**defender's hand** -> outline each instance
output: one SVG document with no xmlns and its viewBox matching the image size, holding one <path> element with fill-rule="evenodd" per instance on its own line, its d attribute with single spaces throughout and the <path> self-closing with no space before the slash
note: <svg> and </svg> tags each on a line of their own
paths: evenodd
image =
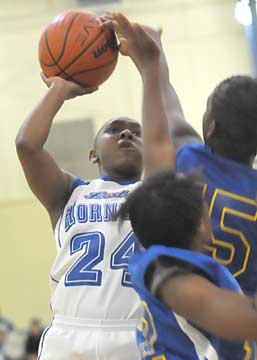
<svg viewBox="0 0 257 360">
<path fill-rule="evenodd" d="M 112 26 L 118 37 L 120 42 L 119 48 L 121 53 L 126 56 L 130 56 L 133 61 L 142 74 L 148 67 L 150 65 L 158 60 L 160 56 L 160 46 L 157 40 L 158 35 L 148 28 L 140 25 L 141 24 L 130 22 L 123 14 L 119 13 L 113 13 L 110 15 L 105 17 L 106 23 L 107 24 L 103 26 Z M 108 18 L 110 19 L 108 22 Z"/>
</svg>

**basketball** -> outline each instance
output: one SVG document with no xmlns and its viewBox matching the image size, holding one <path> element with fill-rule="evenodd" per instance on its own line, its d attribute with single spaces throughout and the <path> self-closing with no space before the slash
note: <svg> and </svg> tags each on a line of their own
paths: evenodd
<svg viewBox="0 0 257 360">
<path fill-rule="evenodd" d="M 39 60 L 42 70 L 46 77 L 59 76 L 67 80 L 73 81 L 84 87 L 94 86 L 98 86 L 104 82 L 112 73 L 116 65 L 118 57 L 118 48 L 116 38 L 114 32 L 110 29 L 103 28 L 101 19 L 93 13 L 71 10 L 55 17 L 47 27 L 42 34 L 39 43 Z"/>
</svg>

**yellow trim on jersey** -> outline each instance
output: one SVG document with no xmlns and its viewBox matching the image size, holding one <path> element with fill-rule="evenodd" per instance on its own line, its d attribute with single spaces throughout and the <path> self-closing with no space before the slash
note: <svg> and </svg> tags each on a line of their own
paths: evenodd
<svg viewBox="0 0 257 360">
<path fill-rule="evenodd" d="M 152 360 L 168 360 L 165 358 L 167 357 L 163 355 L 159 355 L 157 356 L 152 358 Z"/>
<path fill-rule="evenodd" d="M 203 187 L 202 193 L 202 197 L 204 198 L 206 193 L 207 187 L 208 185 L 205 183 L 201 183 L 201 184 Z"/>
</svg>

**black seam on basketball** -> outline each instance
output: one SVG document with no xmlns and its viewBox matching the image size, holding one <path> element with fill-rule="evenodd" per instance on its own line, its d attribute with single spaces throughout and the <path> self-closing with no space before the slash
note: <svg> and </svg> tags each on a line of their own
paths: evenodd
<svg viewBox="0 0 257 360">
<path fill-rule="evenodd" d="M 75 14 L 71 21 L 67 30 L 65 34 L 63 45 L 61 51 L 61 52 L 58 59 L 55 59 L 54 56 L 51 56 L 54 62 L 54 64 L 47 64 L 40 60 L 40 61 L 44 66 L 49 67 L 56 66 L 57 64 L 61 59 L 62 58 L 65 51 L 67 41 L 68 37 L 69 34 L 71 29 L 74 22 L 81 14 L 82 13 L 78 13 L 76 14 Z M 49 43 L 47 43 L 48 45 L 47 47 L 50 54 L 50 48 Z M 48 30 L 46 30 L 46 37 L 48 40 L 47 36 Z"/>
<path fill-rule="evenodd" d="M 102 29 L 101 29 L 100 33 L 89 43 L 87 47 L 82 50 L 72 61 L 65 66 L 64 67 L 62 71 L 57 73 L 56 76 L 59 76 L 63 73 L 61 72 L 66 70 L 78 60 L 85 52 L 89 50 L 89 49 L 100 36 L 106 32 Z"/>
<path fill-rule="evenodd" d="M 61 70 L 61 74 L 62 72 L 67 78 L 67 80 L 72 80 L 72 79 L 69 74 L 68 74 L 63 70 L 59 64 L 55 62 L 55 58 L 54 57 L 49 46 L 47 34 L 47 31 L 45 37 L 46 44 L 49 54 L 50 55 L 52 59 L 55 63 L 55 66 Z"/>
<path fill-rule="evenodd" d="M 105 67 L 106 66 L 107 66 L 114 62 L 117 58 L 116 54 L 112 59 L 104 64 L 98 66 L 94 68 L 85 69 L 78 72 L 74 73 L 69 76 L 72 76 L 73 77 L 82 73 L 84 73 L 100 69 Z"/>
</svg>

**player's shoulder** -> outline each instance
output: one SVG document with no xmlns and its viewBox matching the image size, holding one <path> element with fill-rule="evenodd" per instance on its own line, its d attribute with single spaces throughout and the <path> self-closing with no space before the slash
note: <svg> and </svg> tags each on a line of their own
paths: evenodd
<svg viewBox="0 0 257 360">
<path fill-rule="evenodd" d="M 80 186 L 82 186 L 89 185 L 90 183 L 90 181 L 85 180 L 78 177 L 76 177 L 71 186 L 70 193 L 73 193 L 74 190 Z"/>
<path fill-rule="evenodd" d="M 129 266 L 130 270 L 138 280 L 144 283 L 144 277 L 147 270 L 155 261 L 159 261 L 162 257 L 167 267 L 172 266 L 178 266 L 182 269 L 190 270 L 191 269 L 198 269 L 202 272 L 216 284 L 223 287 L 231 289 L 237 289 L 238 285 L 229 272 L 224 266 L 220 264 L 214 259 L 202 253 L 184 249 L 156 245 L 133 256 Z"/>
<path fill-rule="evenodd" d="M 206 153 L 210 152 L 209 147 L 205 144 L 196 141 L 192 141 L 187 143 L 186 143 L 181 146 L 178 150 L 177 152 L 177 156 L 181 155 L 180 154 L 192 152 L 202 152 Z"/>
</svg>

